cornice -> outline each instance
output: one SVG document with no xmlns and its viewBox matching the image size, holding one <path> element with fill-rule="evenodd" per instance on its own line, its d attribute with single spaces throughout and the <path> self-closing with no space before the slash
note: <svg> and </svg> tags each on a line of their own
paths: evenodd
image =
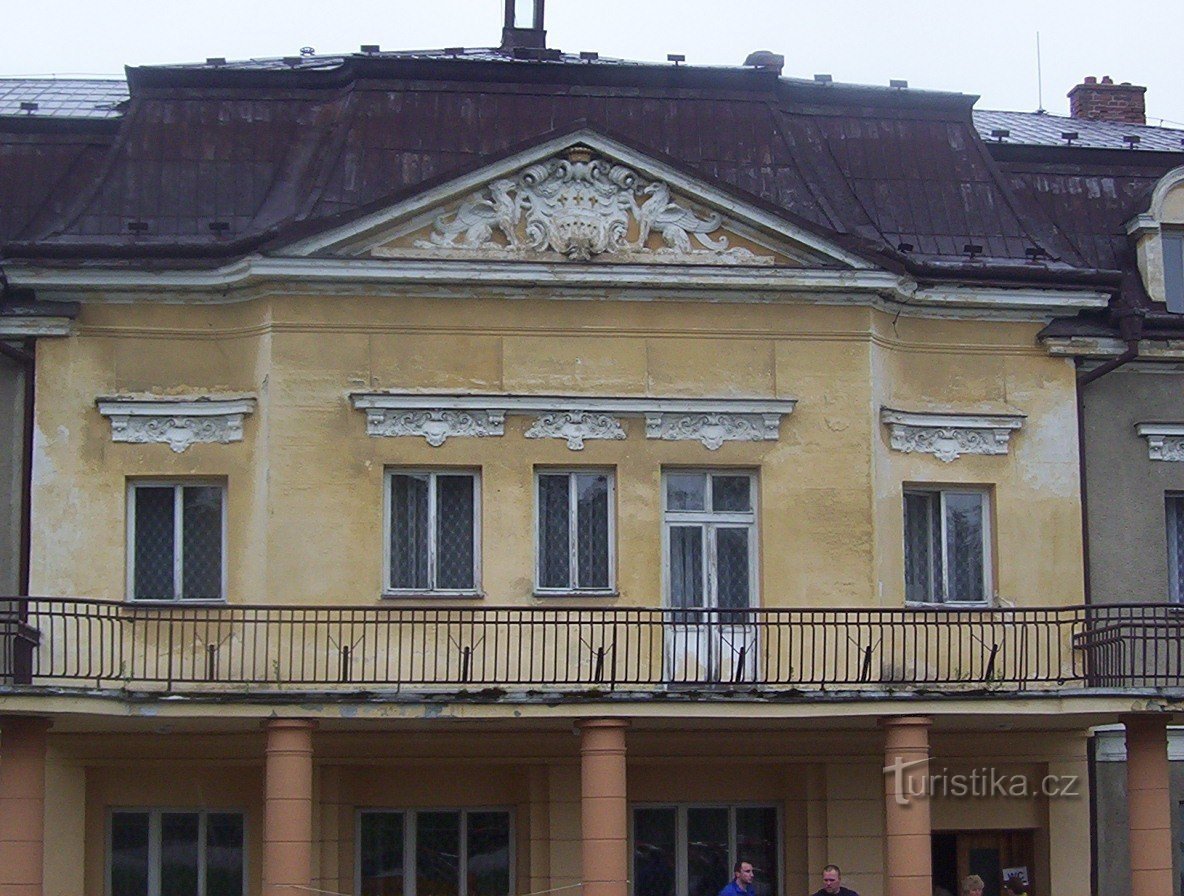
<svg viewBox="0 0 1184 896">
<path fill-rule="evenodd" d="M 1142 422 L 1135 425 L 1137 435 L 1147 439 L 1149 460 L 1175 462 L 1184 462 L 1184 423 L 1152 422 Z"/>
<path fill-rule="evenodd" d="M 963 455 L 1003 455 L 1008 453 L 1011 433 L 1021 427 L 1026 415 L 935 412 L 910 412 L 882 406 L 880 415 L 882 423 L 889 427 L 891 449 L 905 453 L 929 453 L 948 464 Z"/>
<path fill-rule="evenodd" d="M 166 443 L 175 453 L 181 453 L 193 444 L 204 443 L 226 444 L 241 441 L 243 416 L 254 412 L 257 400 L 248 396 L 220 399 L 201 396 L 153 397 L 114 396 L 95 399 L 100 414 L 111 419 L 112 441 L 137 444 Z"/>
</svg>

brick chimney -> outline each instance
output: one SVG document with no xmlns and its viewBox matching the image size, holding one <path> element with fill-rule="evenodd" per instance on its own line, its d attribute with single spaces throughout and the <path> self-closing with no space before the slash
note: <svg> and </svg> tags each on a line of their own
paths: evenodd
<svg viewBox="0 0 1184 896">
<path fill-rule="evenodd" d="M 1067 94 L 1070 101 L 1070 114 L 1073 118 L 1143 125 L 1146 121 L 1144 95 L 1147 88 L 1126 83 L 1115 84 L 1109 76 L 1104 76 L 1100 82 L 1093 75 L 1085 78 L 1083 83 L 1076 86 Z"/>
</svg>

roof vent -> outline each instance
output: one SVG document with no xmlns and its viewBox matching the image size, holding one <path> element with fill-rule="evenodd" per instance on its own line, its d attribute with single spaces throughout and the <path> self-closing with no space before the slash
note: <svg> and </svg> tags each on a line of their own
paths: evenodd
<svg viewBox="0 0 1184 896">
<path fill-rule="evenodd" d="M 990 136 L 1001 143 L 1010 137 L 1010 130 L 1003 128 L 996 128 L 991 130 Z"/>
<path fill-rule="evenodd" d="M 30 114 L 37 111 L 40 103 L 31 101 L 22 101 L 19 105 L 20 111 Z"/>
<path fill-rule="evenodd" d="M 544 14 L 545 0 L 505 0 L 505 15 L 502 35 L 501 50 L 508 51 L 522 48 L 541 49 L 546 48 L 546 32 L 544 28 Z"/>
<path fill-rule="evenodd" d="M 380 52 L 380 45 L 376 44 L 365 44 L 360 46 L 360 52 L 364 54 L 376 54 Z"/>
<path fill-rule="evenodd" d="M 1133 134 L 1131 135 L 1124 135 L 1122 138 L 1123 142 L 1127 144 L 1127 148 L 1134 149 L 1141 143 L 1141 136 Z"/>
<path fill-rule="evenodd" d="M 774 71 L 779 74 L 783 70 L 785 59 L 784 55 L 765 50 L 751 52 L 746 58 L 743 65 L 753 67 L 759 70 L 767 70 Z"/>
<path fill-rule="evenodd" d="M 830 84 L 833 82 L 833 78 L 831 74 L 821 73 L 813 74 L 813 81 L 824 84 Z"/>
<path fill-rule="evenodd" d="M 1079 140 L 1079 132 L 1075 131 L 1064 131 L 1060 133 L 1061 139 L 1065 140 L 1067 145 L 1071 146 L 1075 140 Z"/>
<path fill-rule="evenodd" d="M 890 79 L 889 83 L 889 87 L 897 89 L 906 89 L 909 85 L 907 80 L 901 79 Z"/>
</svg>

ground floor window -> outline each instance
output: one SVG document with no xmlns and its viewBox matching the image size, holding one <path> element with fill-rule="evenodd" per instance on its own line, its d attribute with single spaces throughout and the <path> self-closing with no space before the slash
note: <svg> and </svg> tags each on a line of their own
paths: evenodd
<svg viewBox="0 0 1184 896">
<path fill-rule="evenodd" d="M 119 810 L 111 814 L 109 852 L 109 896 L 241 896 L 244 892 L 244 817 L 240 812 L 149 810 Z"/>
<path fill-rule="evenodd" d="M 511 822 L 508 810 L 365 811 L 360 814 L 358 843 L 359 889 L 361 896 L 505 896 L 512 891 Z"/>
<path fill-rule="evenodd" d="M 733 879 L 732 868 L 736 860 L 748 861 L 755 867 L 755 896 L 775 896 L 779 891 L 777 810 L 771 806 L 706 806 L 682 805 L 635 807 L 632 814 L 633 836 L 633 896 L 716 896 L 721 888 Z"/>
</svg>

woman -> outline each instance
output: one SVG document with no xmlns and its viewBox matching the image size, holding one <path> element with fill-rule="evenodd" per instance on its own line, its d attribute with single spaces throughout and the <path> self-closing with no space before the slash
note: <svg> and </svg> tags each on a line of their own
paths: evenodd
<svg viewBox="0 0 1184 896">
<path fill-rule="evenodd" d="M 962 892 L 963 896 L 983 896 L 983 893 L 985 885 L 982 878 L 977 875 L 970 875 L 963 880 L 962 887 Z"/>
</svg>

